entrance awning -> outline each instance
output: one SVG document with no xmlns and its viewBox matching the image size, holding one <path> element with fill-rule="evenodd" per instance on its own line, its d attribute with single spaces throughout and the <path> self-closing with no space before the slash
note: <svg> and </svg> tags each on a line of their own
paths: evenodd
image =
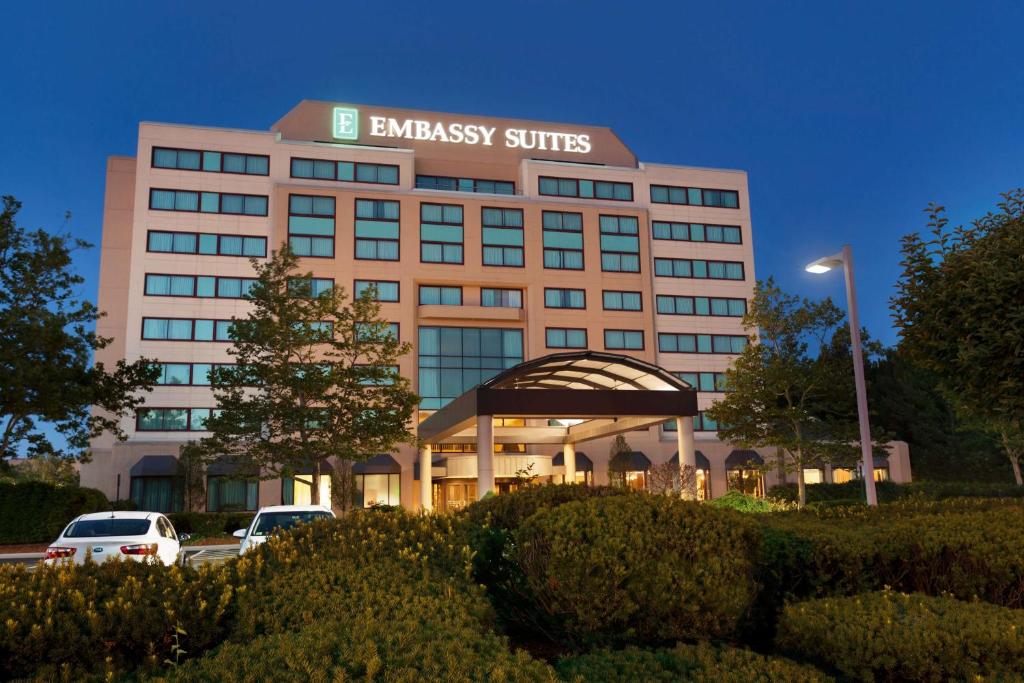
<svg viewBox="0 0 1024 683">
<path fill-rule="evenodd" d="M 593 472 L 593 463 L 587 455 L 581 452 L 576 452 L 575 456 L 576 472 Z M 564 456 L 564 452 L 561 451 L 553 458 L 552 465 L 565 467 Z"/>
<path fill-rule="evenodd" d="M 129 473 L 131 477 L 156 476 L 176 476 L 178 473 L 178 457 L 171 455 L 145 455 L 138 462 L 131 467 Z"/>
<path fill-rule="evenodd" d="M 653 426 L 672 418 L 697 415 L 696 392 L 686 383 L 660 367 L 633 357 L 594 351 L 554 354 L 522 363 L 501 373 L 458 397 L 419 424 L 418 436 L 426 443 L 475 441 L 477 416 L 535 419 L 542 424 L 513 427 L 495 426 L 493 436 L 497 443 L 577 443 Z M 564 420 L 561 425 L 548 424 L 549 419 Z"/>
<path fill-rule="evenodd" d="M 352 473 L 361 475 L 372 474 L 401 474 L 401 466 L 389 453 L 375 455 L 367 460 L 355 463 L 352 468 Z"/>
<path fill-rule="evenodd" d="M 727 457 L 725 462 L 726 468 L 739 469 L 749 465 L 758 466 L 764 465 L 764 460 L 756 451 L 749 449 L 735 449 Z"/>
<path fill-rule="evenodd" d="M 697 450 L 695 453 L 695 457 L 696 469 L 707 471 L 710 471 L 710 463 L 708 459 L 701 451 Z M 678 466 L 679 462 L 678 450 L 669 461 L 670 464 Z"/>
</svg>

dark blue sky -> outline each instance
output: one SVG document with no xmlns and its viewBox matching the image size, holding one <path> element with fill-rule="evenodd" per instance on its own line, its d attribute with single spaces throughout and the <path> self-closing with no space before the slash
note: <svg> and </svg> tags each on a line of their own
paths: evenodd
<svg viewBox="0 0 1024 683">
<path fill-rule="evenodd" d="M 73 212 L 71 231 L 95 243 L 100 241 L 105 156 L 134 153 L 139 120 L 265 129 L 303 97 L 612 126 L 643 160 L 749 171 L 757 276 L 775 275 L 785 288 L 810 296 L 843 296 L 841 277 L 805 275 L 802 265 L 849 242 L 855 250 L 863 322 L 876 337 L 894 343 L 886 302 L 899 271 L 899 236 L 924 226 L 923 206 L 933 200 L 947 205 L 954 221 L 966 221 L 994 207 L 999 192 L 1024 184 L 1024 72 L 1020 44 L 1024 4 L 1017 2 L 608 3 L 604 2 L 392 2 L 98 3 L 21 3 L 4 6 L 0 100 L 0 190 L 24 201 L 23 224 L 59 230 L 66 210 Z M 98 249 L 79 256 L 88 297 L 95 297 Z"/>
</svg>

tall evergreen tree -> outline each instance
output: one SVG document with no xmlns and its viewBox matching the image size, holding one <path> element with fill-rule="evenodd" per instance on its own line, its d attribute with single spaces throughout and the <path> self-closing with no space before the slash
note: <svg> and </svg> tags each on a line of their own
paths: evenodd
<svg viewBox="0 0 1024 683">
<path fill-rule="evenodd" d="M 318 504 L 321 476 L 330 457 L 346 462 L 359 461 L 415 439 L 408 426 L 419 399 L 411 390 L 409 381 L 397 372 L 398 359 L 411 348 L 397 339 L 388 323 L 380 319 L 374 288 L 351 300 L 341 286 L 314 292 L 312 274 L 299 271 L 297 257 L 284 245 L 265 263 L 252 260 L 258 278 L 247 296 L 253 305 L 248 317 L 232 320 L 232 354 L 237 364 L 215 368 L 211 378 L 217 406 L 207 425 L 212 434 L 202 442 L 207 457 L 225 458 L 245 470 L 262 472 L 262 476 L 276 477 L 299 471 L 312 470 L 311 500 Z"/>
<path fill-rule="evenodd" d="M 126 437 L 118 422 L 144 402 L 140 392 L 149 391 L 159 373 L 150 361 L 118 362 L 112 370 L 92 361 L 93 353 L 113 340 L 95 335 L 91 328 L 103 314 L 91 303 L 81 298 L 78 289 L 84 279 L 72 271 L 72 255 L 75 250 L 90 248 L 88 243 L 63 235 L 52 235 L 43 230 L 29 231 L 17 225 L 15 218 L 22 204 L 10 196 L 5 196 L 0 214 L 0 402 L 0 460 L 21 455 L 75 457 L 86 461 L 90 439 L 108 430 L 121 440 Z M 65 440 L 66 448 L 52 442 L 47 425 Z"/>
</svg>

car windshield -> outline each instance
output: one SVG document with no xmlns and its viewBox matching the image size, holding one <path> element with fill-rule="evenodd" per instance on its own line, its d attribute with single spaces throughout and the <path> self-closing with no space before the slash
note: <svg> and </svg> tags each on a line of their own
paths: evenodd
<svg viewBox="0 0 1024 683">
<path fill-rule="evenodd" d="M 288 511 L 284 512 L 271 512 L 260 514 L 252 534 L 254 536 L 264 536 L 276 530 L 287 530 L 300 523 L 304 523 L 323 518 L 331 518 L 330 513 L 323 511 Z"/>
<path fill-rule="evenodd" d="M 75 522 L 69 526 L 64 535 L 67 538 L 119 537 L 124 536 L 139 536 L 147 533 L 151 524 L 151 520 L 134 518 L 108 518 L 106 519 L 84 520 Z"/>
</svg>

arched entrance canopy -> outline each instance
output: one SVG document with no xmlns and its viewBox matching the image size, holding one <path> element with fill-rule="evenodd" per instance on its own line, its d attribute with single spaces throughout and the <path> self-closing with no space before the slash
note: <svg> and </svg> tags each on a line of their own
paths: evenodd
<svg viewBox="0 0 1024 683">
<path fill-rule="evenodd" d="M 418 435 L 424 441 L 475 441 L 477 415 L 485 415 L 497 418 L 543 418 L 567 421 L 561 426 L 495 427 L 494 437 L 497 442 L 557 443 L 577 443 L 655 425 L 668 419 L 697 414 L 696 394 L 692 387 L 660 367 L 632 357 L 593 351 L 583 351 L 548 355 L 510 368 L 463 394 L 419 424 Z"/>
<path fill-rule="evenodd" d="M 660 367 L 629 356 L 592 351 L 582 351 L 549 355 L 522 363 L 506 370 L 458 397 L 419 424 L 418 437 L 426 444 L 444 442 L 477 443 L 477 495 L 482 497 L 494 489 L 494 443 L 558 444 L 562 447 L 566 472 L 575 472 L 575 446 L 579 443 L 655 426 L 669 419 L 677 419 L 679 450 L 689 455 L 681 461 L 681 467 L 694 467 L 692 418 L 697 414 L 697 394 L 691 386 Z M 421 480 L 421 499 L 424 508 L 430 509 L 430 479 L 424 476 Z M 431 462 L 431 448 L 424 445 L 419 455 L 424 470 Z M 516 424 L 494 423 L 496 419 L 516 418 Z"/>
</svg>

